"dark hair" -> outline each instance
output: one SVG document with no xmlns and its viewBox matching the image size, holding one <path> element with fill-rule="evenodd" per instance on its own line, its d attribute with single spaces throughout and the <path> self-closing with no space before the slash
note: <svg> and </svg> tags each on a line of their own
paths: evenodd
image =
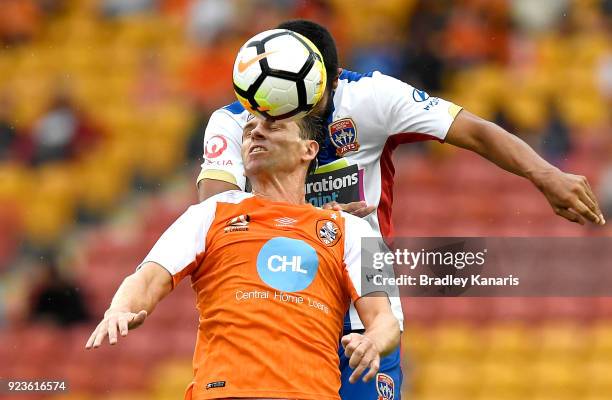
<svg viewBox="0 0 612 400">
<path fill-rule="evenodd" d="M 323 61 L 326 67 L 327 79 L 327 87 L 330 88 L 332 83 L 337 77 L 339 64 L 337 50 L 335 42 L 329 31 L 324 27 L 314 22 L 306 20 L 289 20 L 278 25 L 277 29 L 286 29 L 301 34 L 313 42 L 323 57 Z"/>
<path fill-rule="evenodd" d="M 322 118 L 313 114 L 308 114 L 308 115 L 296 121 L 297 124 L 300 129 L 300 138 L 307 140 L 314 140 L 318 142 L 320 150 L 323 143 L 323 122 Z M 317 161 L 316 157 L 310 163 L 308 168 L 307 175 L 312 174 L 317 167 Z"/>
</svg>

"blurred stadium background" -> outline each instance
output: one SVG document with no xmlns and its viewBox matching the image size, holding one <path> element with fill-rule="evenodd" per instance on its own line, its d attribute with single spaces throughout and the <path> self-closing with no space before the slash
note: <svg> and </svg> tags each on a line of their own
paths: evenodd
<svg viewBox="0 0 612 400">
<path fill-rule="evenodd" d="M 359 71 L 378 69 L 448 99 L 517 133 L 557 166 L 588 177 L 612 222 L 612 0 L 343 0 L 320 1 L 266 0 L 0 0 L 0 377 L 67 379 L 71 392 L 57 399 L 178 399 L 189 381 L 197 315 L 189 286 L 183 283 L 140 328 L 117 346 L 84 352 L 84 343 L 123 277 L 131 272 L 166 226 L 196 198 L 195 181 L 201 156 L 203 129 L 212 110 L 233 101 L 230 77 L 235 52 L 247 37 L 293 17 L 311 18 L 329 27 L 337 39 L 342 66 Z M 405 299 L 407 325 L 403 345 L 405 368 L 404 396 L 410 399 L 608 399 L 612 397 L 612 298 L 552 298 L 436 299 Z M 397 235 L 430 236 L 612 236 L 611 228 L 579 227 L 554 216 L 543 197 L 526 182 L 503 172 L 475 156 L 437 143 L 403 146 L 396 154 L 395 219 Z"/>
</svg>

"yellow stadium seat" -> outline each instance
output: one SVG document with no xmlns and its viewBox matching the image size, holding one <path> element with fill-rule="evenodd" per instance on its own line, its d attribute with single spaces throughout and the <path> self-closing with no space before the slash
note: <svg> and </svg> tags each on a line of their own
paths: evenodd
<svg viewBox="0 0 612 400">
<path fill-rule="evenodd" d="M 518 323 L 505 323 L 503 324 L 497 324 L 489 328 L 485 333 L 483 342 L 487 349 L 487 358 L 502 360 L 524 360 L 531 357 L 536 348 L 533 336 L 529 330 L 522 324 Z"/>
<path fill-rule="evenodd" d="M 38 197 L 29 201 L 25 215 L 24 213 L 25 230 L 28 237 L 32 242 L 40 246 L 47 246 L 56 242 L 72 221 L 74 209 L 68 205 L 51 201 L 42 197 Z"/>
<path fill-rule="evenodd" d="M 185 359 L 179 360 L 170 360 L 165 362 L 157 368 L 152 377 L 153 387 L 152 392 L 156 400 L 173 399 L 181 396 L 191 381 L 193 376 L 193 372 L 190 360 Z"/>
<path fill-rule="evenodd" d="M 47 199 L 51 202 L 62 204 L 67 207 L 74 207 L 76 197 L 80 191 L 79 182 L 74 179 L 75 175 L 74 166 L 69 163 L 53 163 L 41 166 L 36 173 L 34 178 L 36 185 L 36 194 Z"/>
<path fill-rule="evenodd" d="M 591 356 L 598 355 L 607 357 L 612 360 L 612 321 L 603 321 L 594 325 L 589 331 L 589 335 L 587 339 Z"/>
<path fill-rule="evenodd" d="M 22 203 L 33 195 L 35 186 L 32 171 L 18 164 L 6 163 L 0 163 L 0 200 L 14 200 L 20 203 Z"/>
<path fill-rule="evenodd" d="M 168 176 L 184 157 L 184 144 L 175 138 L 166 136 L 159 135 L 151 136 L 142 144 L 142 152 L 146 155 L 142 160 L 139 169 L 142 176 L 148 180 L 157 180 Z"/>
<path fill-rule="evenodd" d="M 482 357 L 484 353 L 482 346 L 481 334 L 480 330 L 475 329 L 469 325 L 459 324 L 445 324 L 434 332 L 432 336 L 432 340 L 435 346 L 433 351 L 441 357 L 451 357 L 466 358 L 473 360 Z"/>
<path fill-rule="evenodd" d="M 413 394 L 412 392 L 406 391 L 402 394 L 402 398 L 407 398 L 413 400 L 469 400 L 473 400 L 473 397 L 463 393 L 450 392 L 443 390 L 432 390 L 434 391 L 423 393 L 419 393 Z"/>
<path fill-rule="evenodd" d="M 82 206 L 87 210 L 91 212 L 104 212 L 109 210 L 114 206 L 120 195 L 124 193 L 128 187 L 130 176 L 130 172 L 123 169 L 121 164 L 121 160 L 112 157 L 108 157 L 106 153 L 106 147 L 101 147 L 97 152 L 93 153 L 83 162 L 79 171 L 79 177 L 82 188 L 80 195 L 80 201 Z"/>
<path fill-rule="evenodd" d="M 416 365 L 414 369 L 413 384 L 417 393 L 461 393 L 467 395 L 474 395 L 478 388 L 480 378 L 475 373 L 474 367 L 475 365 L 474 361 L 468 358 L 460 358 L 448 359 L 439 358 L 429 361 L 424 364 Z"/>
<path fill-rule="evenodd" d="M 587 361 L 584 365 L 584 373 L 587 378 L 584 383 L 590 393 L 605 393 L 609 394 L 612 393 L 612 381 L 610 378 L 612 375 L 612 357 L 609 355 L 601 355 L 595 354 L 591 360 Z"/>
<path fill-rule="evenodd" d="M 580 398 L 580 392 L 584 389 L 585 383 L 588 379 L 588 376 L 584 374 L 584 369 L 573 363 L 567 362 L 559 362 L 558 360 L 540 359 L 540 360 L 531 362 L 528 367 L 529 373 L 529 379 L 535 392 L 548 395 L 569 396 L 573 398 Z"/>
<path fill-rule="evenodd" d="M 530 377 L 526 367 L 528 363 L 524 361 L 520 362 L 512 361 L 505 359 L 487 359 L 476 363 L 475 369 L 475 373 L 478 378 L 479 389 L 481 393 L 486 393 L 495 394 L 494 398 L 502 397 L 512 397 L 514 396 L 524 398 L 528 394 L 530 386 Z"/>
<path fill-rule="evenodd" d="M 567 65 L 568 62 L 571 61 L 571 53 L 566 45 L 566 41 L 553 34 L 545 35 L 538 39 L 536 39 L 536 44 L 539 66 L 546 70 L 553 71 L 557 69 L 561 66 Z"/>
<path fill-rule="evenodd" d="M 413 360 L 415 364 L 424 363 L 433 353 L 432 348 L 435 344 L 430 334 L 430 330 L 426 327 L 425 327 L 411 325 L 406 327 L 402 337 L 402 342 L 403 348 L 409 359 Z"/>
<path fill-rule="evenodd" d="M 538 354 L 541 359 L 556 360 L 561 360 L 574 363 L 586 357 L 588 348 L 588 343 L 585 330 L 573 324 L 569 323 L 551 323 L 539 329 L 535 336 L 538 350 Z"/>
</svg>

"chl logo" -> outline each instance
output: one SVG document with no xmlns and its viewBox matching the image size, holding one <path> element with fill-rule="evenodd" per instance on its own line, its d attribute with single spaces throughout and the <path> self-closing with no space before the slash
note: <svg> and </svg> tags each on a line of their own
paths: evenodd
<svg viewBox="0 0 612 400">
<path fill-rule="evenodd" d="M 283 237 L 272 238 L 262 246 L 257 257 L 257 270 L 260 278 L 267 284 L 275 289 L 287 292 L 294 292 L 306 289 L 312 282 L 317 274 L 319 261 L 316 251 L 304 241 L 300 240 Z"/>
</svg>

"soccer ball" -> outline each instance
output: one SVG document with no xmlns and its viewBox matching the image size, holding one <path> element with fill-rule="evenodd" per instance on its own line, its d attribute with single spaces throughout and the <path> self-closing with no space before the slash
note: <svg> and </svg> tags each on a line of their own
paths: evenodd
<svg viewBox="0 0 612 400">
<path fill-rule="evenodd" d="M 239 51 L 233 69 L 233 84 L 235 93 L 240 103 L 250 112 L 269 120 L 299 119 L 309 113 L 322 97 L 326 86 L 326 71 L 321 54 L 311 41 L 299 34 L 285 29 L 276 29 L 263 32 L 248 40 Z"/>
</svg>

